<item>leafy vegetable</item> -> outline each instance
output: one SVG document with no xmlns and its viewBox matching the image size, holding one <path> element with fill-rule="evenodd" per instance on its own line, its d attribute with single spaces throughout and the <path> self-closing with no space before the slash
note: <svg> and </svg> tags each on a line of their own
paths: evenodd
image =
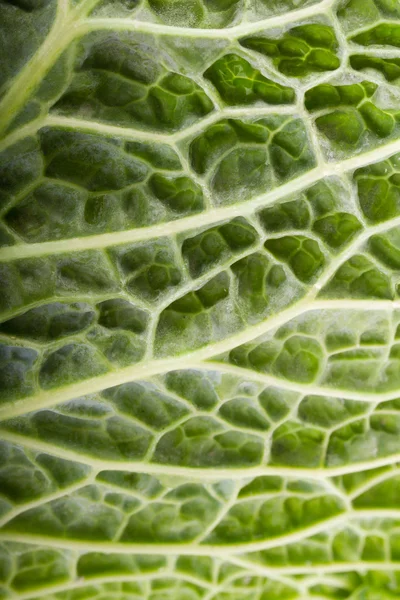
<svg viewBox="0 0 400 600">
<path fill-rule="evenodd" d="M 0 0 L 0 599 L 20 600 L 393 600 L 400 597 L 400 5 L 397 0 Z"/>
</svg>

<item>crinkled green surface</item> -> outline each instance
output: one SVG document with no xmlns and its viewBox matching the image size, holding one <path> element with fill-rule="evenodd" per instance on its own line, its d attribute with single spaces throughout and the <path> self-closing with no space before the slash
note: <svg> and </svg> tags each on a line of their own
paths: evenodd
<svg viewBox="0 0 400 600">
<path fill-rule="evenodd" d="M 0 598 L 6 600 L 395 600 L 400 597 L 400 64 L 400 3 L 393 0 L 0 0 Z"/>
</svg>

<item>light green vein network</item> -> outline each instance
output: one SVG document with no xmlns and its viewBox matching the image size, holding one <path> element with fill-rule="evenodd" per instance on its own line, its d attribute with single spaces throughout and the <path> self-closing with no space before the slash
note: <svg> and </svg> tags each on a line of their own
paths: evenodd
<svg viewBox="0 0 400 600">
<path fill-rule="evenodd" d="M 400 597 L 400 46 L 400 4 L 393 0 L 0 0 L 0 600 L 394 600 Z"/>
</svg>

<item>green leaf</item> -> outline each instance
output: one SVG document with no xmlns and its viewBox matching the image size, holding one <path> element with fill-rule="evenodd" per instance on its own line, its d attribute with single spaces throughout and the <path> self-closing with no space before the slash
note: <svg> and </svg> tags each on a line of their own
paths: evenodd
<svg viewBox="0 0 400 600">
<path fill-rule="evenodd" d="M 394 600 L 400 597 L 400 101 L 400 8 L 395 0 L 0 0 L 0 600 Z"/>
</svg>

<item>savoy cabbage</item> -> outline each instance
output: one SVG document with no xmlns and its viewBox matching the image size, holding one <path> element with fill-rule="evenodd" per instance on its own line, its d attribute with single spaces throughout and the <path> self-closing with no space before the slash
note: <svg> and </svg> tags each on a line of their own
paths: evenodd
<svg viewBox="0 0 400 600">
<path fill-rule="evenodd" d="M 0 599 L 35 600 L 386 600 L 400 598 L 400 350 L 400 0 L 0 0 Z"/>
</svg>

